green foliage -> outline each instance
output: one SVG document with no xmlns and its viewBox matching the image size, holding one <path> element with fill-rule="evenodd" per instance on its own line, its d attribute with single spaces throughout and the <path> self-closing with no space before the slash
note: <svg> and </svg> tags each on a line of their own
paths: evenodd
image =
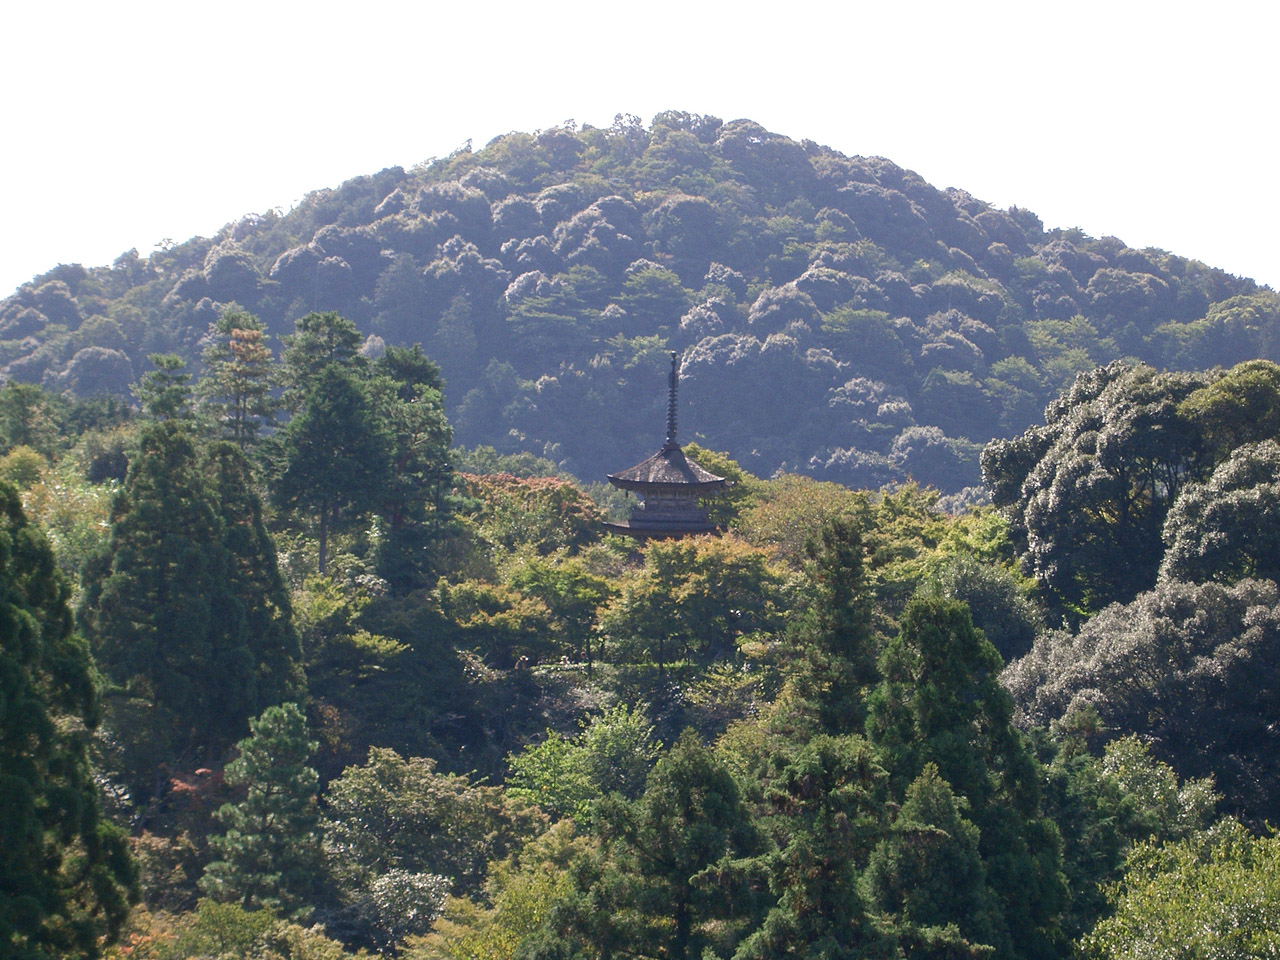
<svg viewBox="0 0 1280 960">
<path fill-rule="evenodd" d="M 215 858 L 200 880 L 200 889 L 217 901 L 237 902 L 245 909 L 267 908 L 290 917 L 306 917 L 311 911 L 321 857 L 317 800 L 318 776 L 306 763 L 319 744 L 308 739 L 305 717 L 294 703 L 266 709 L 260 717 L 250 721 L 251 736 L 237 744 L 239 755 L 224 770 L 228 785 L 247 788 L 245 800 L 219 808 L 216 815 L 226 832 L 209 840 Z"/>
<path fill-rule="evenodd" d="M 1205 482 L 1187 484 L 1170 509 L 1163 528 L 1166 550 L 1159 572 L 1163 578 L 1197 581 L 1212 579 L 1231 583 L 1247 577 L 1280 580 L 1280 443 L 1271 440 L 1237 446 Z"/>
<path fill-rule="evenodd" d="M 0 480 L 11 485 L 20 491 L 25 491 L 40 481 L 48 465 L 48 461 L 36 451 L 26 445 L 19 445 L 12 448 L 0 458 Z"/>
<path fill-rule="evenodd" d="M 456 585 L 442 580 L 436 592 L 441 610 L 459 629 L 459 645 L 475 650 L 496 669 L 510 670 L 519 662 L 538 658 L 554 650 L 549 623 L 549 610 L 542 602 L 503 585 L 468 579 Z"/>
<path fill-rule="evenodd" d="M 592 640 L 595 632 L 597 612 L 615 591 L 611 581 L 590 571 L 580 558 L 571 560 L 555 554 L 549 557 L 519 556 L 508 569 L 506 579 L 511 587 L 544 604 L 549 612 L 556 635 L 574 656 L 586 660 L 590 672 L 593 666 Z"/>
<path fill-rule="evenodd" d="M 740 509 L 733 527 L 735 533 L 754 546 L 770 550 L 778 560 L 792 567 L 801 567 L 805 561 L 805 544 L 835 518 L 862 516 L 866 510 L 866 497 L 835 483 L 815 481 L 809 477 L 787 474 L 775 479 L 761 482 Z"/>
<path fill-rule="evenodd" d="M 524 943 L 539 934 L 554 904 L 570 893 L 570 865 L 587 853 L 591 844 L 586 838 L 574 835 L 571 823 L 555 824 L 544 834 L 525 845 L 517 855 L 491 864 L 485 883 L 487 908 L 464 898 L 450 898 L 441 917 L 427 936 L 413 939 L 402 955 L 408 960 L 512 960 Z"/>
<path fill-rule="evenodd" d="M 1274 836 L 1253 837 L 1237 822 L 1225 821 L 1201 834 L 1169 845 L 1146 844 L 1131 854 L 1124 880 L 1112 888 L 1109 895 L 1116 914 L 1102 921 L 1083 941 L 1083 955 L 1100 960 L 1128 960 L 1153 956 L 1215 960 L 1238 957 L 1266 957 L 1280 951 L 1280 841 Z"/>
<path fill-rule="evenodd" d="M 108 954 L 111 960 L 184 960 L 195 957 L 213 960 L 371 960 L 374 955 L 362 950 L 349 954 L 340 943 L 327 937 L 319 927 L 306 928 L 278 917 L 267 909 L 247 910 L 239 904 L 201 900 L 196 910 L 173 919 L 161 915 L 135 914 L 134 930 L 116 951 Z"/>
<path fill-rule="evenodd" d="M 1001 566 L 980 562 L 967 553 L 957 553 L 948 557 L 937 571 L 936 588 L 942 594 L 964 603 L 968 608 L 976 626 L 993 645 L 1006 662 L 1028 652 L 1043 623 L 1042 615 L 1028 598 L 1013 574 Z"/>
<path fill-rule="evenodd" d="M 555 818 L 572 817 L 586 821 L 599 801 L 614 794 L 633 801 L 642 791 L 649 770 L 657 758 L 658 749 L 644 710 L 620 704 L 602 714 L 581 722 L 580 733 L 570 738 L 548 730 L 544 741 L 509 757 L 510 775 L 507 782 L 507 793 L 536 805 Z"/>
<path fill-rule="evenodd" d="M 886 648 L 879 663 L 884 680 L 872 696 L 867 730 L 881 754 L 895 792 L 904 790 L 932 763 L 953 792 L 968 801 L 968 818 L 977 828 L 992 909 L 991 934 L 996 957 L 1035 957 L 1055 955 L 1065 901 L 1058 832 L 1040 810 L 1040 767 L 1012 723 L 1012 698 L 998 683 L 1000 656 L 973 626 L 966 608 L 946 598 L 913 599 L 904 612 L 899 633 Z"/>
<path fill-rule="evenodd" d="M 117 938 L 137 882 L 122 832 L 103 818 L 87 755 L 87 733 L 98 721 L 96 678 L 87 646 L 73 631 L 66 585 L 43 538 L 26 520 L 14 490 L 0 484 L 0 812 L 0 943 L 15 960 L 98 957 L 101 938 Z"/>
<path fill-rule="evenodd" d="M 779 768 L 766 799 L 773 814 L 765 821 L 777 836 L 777 848 L 758 857 L 752 867 L 764 874 L 776 903 L 734 955 L 739 960 L 789 955 L 837 958 L 890 957 L 898 955 L 886 928 L 862 894 L 858 872 L 871 855 L 877 837 L 882 834 L 886 795 L 885 773 L 875 761 L 873 749 L 860 737 L 815 736 L 793 757 L 776 756 L 773 761 Z"/>
<path fill-rule="evenodd" d="M 140 799 L 154 794 L 160 764 L 184 764 L 215 755 L 263 707 L 297 695 L 302 686 L 298 644 L 272 544 L 261 522 L 259 502 L 249 483 L 249 466 L 236 447 L 218 442 L 201 448 L 182 424 L 168 421 L 144 428 L 127 481 L 112 507 L 110 543 L 87 570 L 81 612 L 101 666 L 113 683 L 109 745 L 123 774 Z"/>
<path fill-rule="evenodd" d="M 374 747 L 365 765 L 349 767 L 339 778 L 331 782 L 325 796 L 324 844 L 341 889 L 349 895 L 393 870 L 447 877 L 458 894 L 470 894 L 481 888 L 487 863 L 504 857 L 539 829 L 543 819 L 524 805 L 507 800 L 498 788 L 473 784 L 464 777 L 436 772 L 434 760 L 426 758 L 404 758 L 392 750 Z"/>
<path fill-rule="evenodd" d="M 295 629 L 305 642 L 318 771 L 333 783 L 325 891 L 281 890 L 349 942 L 424 956 L 1057 956 L 1110 910 L 1097 885 L 1117 883 L 1134 843 L 1185 839 L 1209 816 L 1213 786 L 1174 775 L 1215 775 L 1230 808 L 1255 821 L 1273 815 L 1273 590 L 1243 577 L 1273 576 L 1277 367 L 1277 295 L 1189 260 L 1044 226 L 1028 211 L 1001 211 L 959 190 L 940 192 L 897 166 L 786 139 L 751 123 L 672 113 L 511 135 L 409 171 L 396 168 L 311 195 L 292 212 L 240 220 L 230 231 L 97 268 L 61 267 L 0 301 L 0 462 L 72 575 L 85 566 L 82 612 L 110 684 L 98 739 L 106 797 L 137 828 L 154 908 L 190 909 L 209 849 L 208 885 L 289 868 L 290 849 L 243 858 L 246 819 L 209 846 L 211 811 L 228 798 L 215 769 L 252 714 L 303 692 Z M 685 355 L 681 413 L 690 457 L 737 484 L 709 507 L 730 538 L 631 546 L 599 534 L 600 510 L 572 476 L 603 477 L 652 443 L 662 418 L 661 373 L 671 348 Z M 139 914 L 130 956 L 340 957 L 338 944 L 274 916 L 208 900 L 192 915 Z M 686 740 L 642 782 L 656 751 L 645 717 L 617 707 L 574 731 L 575 718 L 650 697 L 657 730 L 727 731 L 716 759 Z M 244 450 L 259 437 L 273 524 L 296 595 L 286 596 Z M 997 652 L 1021 659 L 1005 673 L 1042 758 L 1011 730 Z M 137 430 L 122 399 L 154 350 L 159 367 L 138 388 L 151 421 Z M 981 443 L 995 436 L 985 473 L 998 509 L 957 510 L 985 499 L 974 471 Z M 510 755 L 508 792 L 437 772 L 436 768 L 501 774 Z M 1110 361 L 1122 355 L 1176 371 L 1249 361 L 1224 373 L 1170 374 Z M 71 863 L 90 849 L 53 830 L 42 841 Z M 946 488 L 857 492 L 823 480 L 874 488 L 911 477 Z M 1044 636 L 1032 595 L 1058 620 L 1090 625 Z M 526 842 L 544 826 L 530 799 L 564 821 L 552 840 Z M 84 741 L 73 710 L 53 716 L 58 736 Z M 183 360 L 202 368 L 195 418 Z M 257 317 L 234 306 L 211 326 L 208 304 L 240 299 Z M 451 454 L 446 401 L 469 451 Z M 293 328 L 274 366 L 265 335 Z M 215 417 L 230 445 L 198 441 Z M 1052 390 L 1070 387 L 1033 429 Z M 275 386 L 288 422 L 271 421 Z M 1236 583 L 1179 586 L 1171 576 Z"/>
<path fill-rule="evenodd" d="M 387 538 L 378 561 L 380 570 L 396 589 L 403 590 L 427 584 L 434 560 L 427 548 L 432 538 L 440 536 L 450 504 L 448 493 L 454 481 L 447 453 L 453 434 L 445 416 L 439 368 L 416 346 L 410 349 L 391 347 L 372 365 L 371 393 L 376 420 L 390 433 L 391 445 L 388 479 L 378 498 L 380 515 L 388 522 Z"/>
<path fill-rule="evenodd" d="M 47 472 L 43 480 L 32 485 L 23 492 L 24 509 L 33 522 L 42 529 L 52 548 L 59 566 L 70 579 L 78 577 L 86 562 L 106 547 L 110 531 L 111 505 L 117 491 L 114 484 L 94 484 L 85 480 L 70 462 L 64 461 L 55 468 Z"/>
<path fill-rule="evenodd" d="M 143 375 L 137 387 L 136 394 L 146 417 L 162 421 L 182 418 L 190 415 L 193 389 L 190 385 L 191 375 L 181 372 L 187 364 L 175 354 L 150 354 L 148 358 L 155 369 Z"/>
<path fill-rule="evenodd" d="M 523 479 L 507 474 L 466 475 L 462 478 L 469 493 L 478 499 L 481 505 L 476 519 L 479 535 L 500 552 L 513 552 L 523 548 L 531 548 L 539 554 L 546 555 L 560 548 L 578 549 L 598 539 L 599 514 L 592 500 L 575 484 L 557 477 L 538 477 Z"/>
<path fill-rule="evenodd" d="M 695 443 L 689 443 L 682 448 L 688 459 L 712 473 L 729 481 L 731 485 L 729 489 L 717 495 L 703 498 L 700 502 L 707 511 L 709 520 L 718 527 L 726 527 L 734 523 L 742 507 L 760 485 L 758 478 L 752 476 L 727 454 L 705 449 Z"/>
<path fill-rule="evenodd" d="M 1073 387 L 1046 410 L 1046 426 L 1032 428 L 1017 439 L 993 442 L 983 454 L 983 473 L 995 503 L 1007 512 L 1026 564 L 1052 597 L 1067 610 L 1095 611 L 1115 600 L 1125 601 L 1154 585 L 1161 554 L 1161 531 L 1168 509 L 1184 485 L 1203 476 L 1209 463 L 1198 428 L 1179 414 L 1179 405 L 1207 382 L 1205 375 L 1161 374 L 1149 368 L 1116 363 L 1078 377 Z"/>
<path fill-rule="evenodd" d="M 227 310 L 210 328 L 211 341 L 201 355 L 206 370 L 196 387 L 196 392 L 204 403 L 215 411 L 225 437 L 243 449 L 255 441 L 263 426 L 270 423 L 276 404 L 270 392 L 272 384 L 271 353 L 266 344 L 265 325 L 255 316 L 241 311 Z"/>
<path fill-rule="evenodd" d="M 622 583 L 619 592 L 599 614 L 599 629 L 608 641 L 621 645 L 631 658 L 656 662 L 661 670 L 669 662 L 689 655 L 703 662 L 734 656 L 739 637 L 758 632 L 774 632 L 780 627 L 785 595 L 783 578 L 769 565 L 765 554 L 731 538 L 701 538 L 652 542 L 643 549 L 644 567 Z"/>
<path fill-rule="evenodd" d="M 866 713 L 865 696 L 878 677 L 876 662 L 879 647 L 872 627 L 873 599 L 866 577 L 865 547 L 858 522 L 838 517 L 823 527 L 820 533 L 806 544 L 807 563 L 806 572 L 812 594 L 809 607 L 793 624 L 790 640 L 798 646 L 800 691 L 817 705 L 820 730 L 846 733 L 861 730 Z"/>
<path fill-rule="evenodd" d="M 1241 445 L 1280 437 L 1280 366 L 1269 361 L 1257 360 L 1240 363 L 1212 382 L 1187 396 L 1179 406 L 1179 413 L 1201 429 L 1215 454 L 1215 460 L 1220 461 Z"/>
<path fill-rule="evenodd" d="M 359 332 L 352 321 L 333 312 L 312 312 L 296 320 L 293 333 L 284 338 L 285 348 L 282 358 L 280 377 L 285 389 L 285 407 L 294 412 L 314 390 L 321 374 L 331 366 L 347 369 L 363 366 L 363 359 L 357 355 L 362 342 Z"/>
<path fill-rule="evenodd" d="M 278 470 L 272 489 L 273 500 L 281 507 L 308 511 L 315 516 L 319 540 L 318 571 L 326 573 L 329 529 L 347 513 L 366 513 L 386 489 L 392 470 L 393 440 L 387 425 L 379 416 L 364 382 L 349 370 L 335 363 L 314 369 L 304 368 L 296 382 L 307 389 L 295 414 L 275 438 L 278 445 Z"/>
<path fill-rule="evenodd" d="M 1135 734 L 1149 740 L 1156 756 L 1172 765 L 1185 777 L 1214 777 L 1226 796 L 1227 807 L 1252 819 L 1275 818 L 1277 739 L 1268 727 L 1269 702 L 1277 687 L 1275 648 L 1280 639 L 1280 598 L 1273 582 L 1246 580 L 1234 585 L 1165 582 L 1126 605 L 1115 605 L 1094 616 L 1074 634 L 1059 630 L 1041 635 L 1028 655 L 1010 666 L 1003 677 L 1025 721 L 1044 727 L 1061 723 L 1091 706 L 1111 737 Z"/>
<path fill-rule="evenodd" d="M 61 435 L 65 402 L 33 385 L 10 380 L 0 387 L 0 442 L 5 450 L 24 445 L 48 456 L 57 446 Z"/>
<path fill-rule="evenodd" d="M 869 862 L 866 882 L 870 900 L 897 919 L 898 936 L 911 945 L 929 941 L 935 951 L 941 939 L 948 941 L 955 956 L 985 957 L 993 950 L 995 905 L 986 883 L 986 872 L 979 851 L 979 829 L 964 816 L 969 804 L 956 796 L 933 763 L 927 763 L 919 776 L 907 788 L 905 798 L 891 831 L 877 846 Z"/>
<path fill-rule="evenodd" d="M 460 473 L 481 475 L 496 474 L 507 474 L 522 478 L 560 476 L 558 465 L 550 460 L 530 453 L 501 454 L 491 446 L 481 445 L 471 449 L 456 446 L 451 452 L 455 467 Z"/>
<path fill-rule="evenodd" d="M 733 779 L 690 731 L 681 737 L 650 774 L 644 794 L 630 804 L 619 800 L 600 805 L 602 854 L 574 872 L 575 891 L 550 915 L 548 933 L 529 954 L 535 956 L 611 955 L 621 951 L 691 960 L 720 945 L 732 946 L 753 906 L 745 888 L 728 897 L 719 880 L 730 875 L 732 861 L 761 852 L 761 839 L 750 820 Z"/>
</svg>

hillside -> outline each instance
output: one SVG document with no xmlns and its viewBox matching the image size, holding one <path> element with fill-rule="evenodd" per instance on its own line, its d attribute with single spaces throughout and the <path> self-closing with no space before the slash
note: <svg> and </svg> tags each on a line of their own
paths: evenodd
<svg viewBox="0 0 1280 960">
<path fill-rule="evenodd" d="M 950 492 L 978 483 L 981 444 L 1023 432 L 1077 372 L 1122 357 L 1174 369 L 1199 369 L 1255 357 L 1280 359 L 1280 296 L 1192 259 L 1043 225 L 1030 210 L 998 209 L 959 189 L 940 190 L 884 158 L 847 157 L 829 148 L 772 134 L 756 124 L 670 111 L 648 125 L 624 116 L 609 129 L 564 127 L 506 136 L 414 169 L 392 168 L 311 194 L 292 212 L 245 216 L 210 238 L 194 238 L 143 258 L 131 250 L 108 268 L 56 267 L 0 302 L 0 364 L 6 377 L 84 396 L 128 393 L 153 352 L 177 352 L 196 367 L 211 324 L 232 302 L 258 315 L 276 338 L 309 310 L 337 311 L 389 345 L 420 342 L 444 373 L 448 414 L 459 443 L 542 454 L 585 480 L 628 465 L 661 441 L 665 350 L 685 351 L 681 437 L 730 454 L 762 477 L 782 469 L 871 488 L 910 476 Z"/>
</svg>

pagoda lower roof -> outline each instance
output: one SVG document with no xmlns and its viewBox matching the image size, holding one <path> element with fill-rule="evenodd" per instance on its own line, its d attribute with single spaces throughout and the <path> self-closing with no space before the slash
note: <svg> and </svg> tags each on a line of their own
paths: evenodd
<svg viewBox="0 0 1280 960">
<path fill-rule="evenodd" d="M 633 519 L 625 521 L 604 522 L 603 526 L 608 532 L 640 538 L 662 538 L 717 533 L 720 528 L 709 522 L 700 522 L 656 521 L 649 519 Z"/>
<path fill-rule="evenodd" d="M 687 459 L 678 445 L 673 443 L 664 446 L 661 450 L 637 465 L 606 477 L 611 483 L 621 488 L 641 492 L 651 490 L 656 492 L 662 488 L 678 488 L 686 490 L 709 491 L 728 487 L 728 480 L 713 474 Z"/>
</svg>

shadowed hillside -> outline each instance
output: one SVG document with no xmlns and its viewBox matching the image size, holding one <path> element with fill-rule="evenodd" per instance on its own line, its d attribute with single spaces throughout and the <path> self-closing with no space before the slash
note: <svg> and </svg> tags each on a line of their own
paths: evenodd
<svg viewBox="0 0 1280 960">
<path fill-rule="evenodd" d="M 607 129 L 568 126 L 506 136 L 408 171 L 397 167 L 310 194 L 289 214 L 246 215 L 211 238 L 194 238 L 143 258 L 131 250 L 108 268 L 56 267 L 0 302 L 0 362 L 8 378 L 82 395 L 127 394 L 152 352 L 175 352 L 196 366 L 211 323 L 232 303 L 258 314 L 277 338 L 310 310 L 337 310 L 390 345 L 420 342 L 446 378 L 448 410 L 459 443 L 540 454 L 589 480 L 633 461 L 662 439 L 665 351 L 685 351 L 682 436 L 731 453 L 759 476 L 785 469 L 870 488 L 911 476 L 951 492 L 979 482 L 978 453 L 983 442 L 1021 433 L 1077 372 L 1121 357 L 1184 370 L 1280 355 L 1280 299 L 1270 290 L 1183 257 L 1044 226 L 1030 210 L 995 208 L 959 189 L 940 190 L 884 158 L 847 157 L 811 141 L 792 141 L 751 123 L 668 111 L 646 125 L 624 116 Z"/>
</svg>

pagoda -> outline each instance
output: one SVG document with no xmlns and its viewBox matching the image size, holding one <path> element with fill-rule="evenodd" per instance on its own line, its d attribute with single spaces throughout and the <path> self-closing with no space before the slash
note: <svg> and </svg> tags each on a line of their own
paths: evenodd
<svg viewBox="0 0 1280 960">
<path fill-rule="evenodd" d="M 659 451 L 637 465 L 606 477 L 611 484 L 640 498 L 627 521 L 604 524 L 608 530 L 640 538 L 667 538 L 715 532 L 715 528 L 699 498 L 722 493 L 729 485 L 729 481 L 711 473 L 686 458 L 677 440 L 677 392 L 679 376 L 679 355 L 673 351 L 669 387 L 666 441 Z"/>
</svg>

